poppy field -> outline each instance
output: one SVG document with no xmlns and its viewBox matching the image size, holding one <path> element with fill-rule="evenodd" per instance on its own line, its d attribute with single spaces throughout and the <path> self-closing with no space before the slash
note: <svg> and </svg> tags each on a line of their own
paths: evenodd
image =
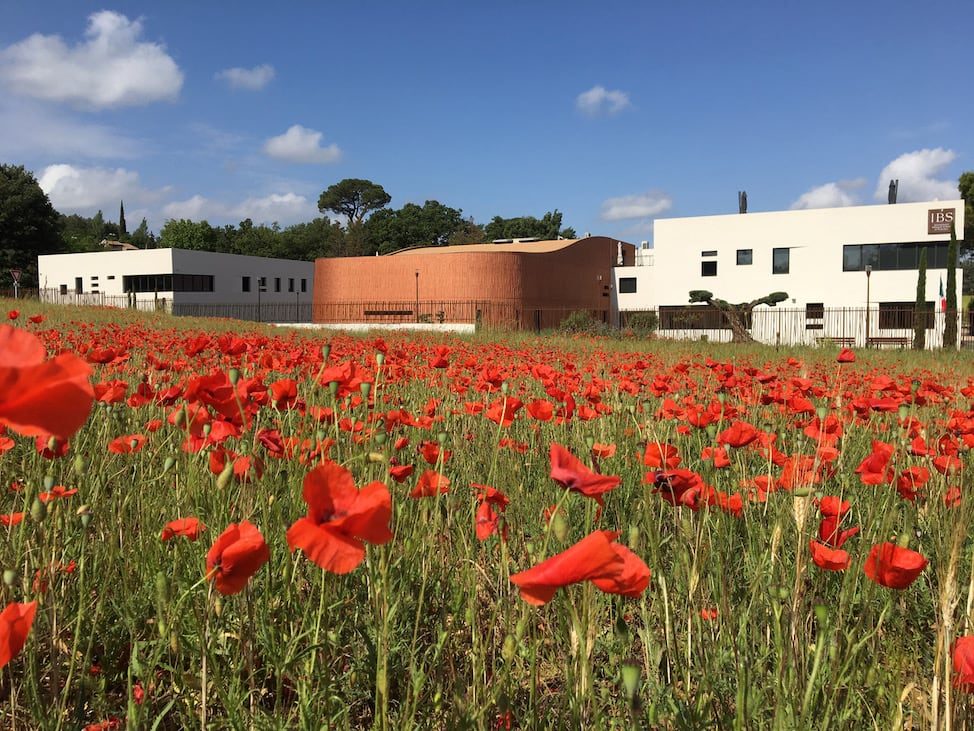
<svg viewBox="0 0 974 731">
<path fill-rule="evenodd" d="M 0 554 L 0 728 L 664 728 L 974 728 L 974 591 L 970 449 L 974 444 L 974 371 L 964 354 L 885 353 L 512 336 L 328 335 L 7 302 L 0 332 Z"/>
</svg>

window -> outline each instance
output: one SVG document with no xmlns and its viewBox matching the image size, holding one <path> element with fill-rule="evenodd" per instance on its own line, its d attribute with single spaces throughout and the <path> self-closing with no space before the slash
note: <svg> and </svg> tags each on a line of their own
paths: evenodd
<svg viewBox="0 0 974 731">
<path fill-rule="evenodd" d="M 659 329 L 706 330 L 715 330 L 730 329 L 725 314 L 708 304 L 695 305 L 659 306 Z M 752 317 L 750 312 L 744 316 L 744 324 L 746 328 L 750 329 L 752 325 Z"/>
<path fill-rule="evenodd" d="M 261 292 L 267 292 L 267 277 L 260 277 L 258 281 L 258 286 Z"/>
<path fill-rule="evenodd" d="M 751 265 L 753 258 L 753 249 L 738 249 L 736 253 L 737 259 L 737 265 Z"/>
<path fill-rule="evenodd" d="M 773 248 L 773 265 L 772 270 L 773 274 L 787 274 L 790 270 L 790 248 Z"/>
<path fill-rule="evenodd" d="M 637 293 L 637 279 L 634 277 L 625 277 L 619 279 L 619 293 L 622 294 Z"/>
<path fill-rule="evenodd" d="M 123 275 L 123 292 L 212 292 L 214 288 L 214 277 L 210 275 L 176 274 L 152 274 L 148 275 Z M 245 281 L 244 286 L 248 286 Z"/>
<path fill-rule="evenodd" d="M 307 290 L 307 281 L 304 277 L 301 280 L 301 292 L 306 294 Z"/>
<path fill-rule="evenodd" d="M 242 292 L 251 292 L 251 277 L 247 276 L 242 276 Z"/>
<path fill-rule="evenodd" d="M 108 275 L 107 278 L 109 280 L 115 280 L 115 275 Z"/>
<path fill-rule="evenodd" d="M 865 271 L 866 265 L 877 271 L 902 270 L 917 270 L 919 266 L 920 251 L 927 250 L 927 265 L 929 269 L 946 268 L 948 242 L 905 242 L 900 243 L 849 245 L 843 246 L 843 271 Z"/>
<path fill-rule="evenodd" d="M 279 293 L 280 291 L 281 293 L 281 278 L 279 277 L 275 277 L 274 284 L 274 291 Z"/>
<path fill-rule="evenodd" d="M 65 284 L 61 284 L 59 290 L 60 294 L 63 295 L 67 295 L 68 293 L 68 285 Z"/>
<path fill-rule="evenodd" d="M 75 294 L 83 294 L 83 277 L 75 277 Z"/>
<path fill-rule="evenodd" d="M 701 256 L 704 257 L 716 257 L 718 253 L 717 250 L 706 250 L 701 252 Z"/>
<path fill-rule="evenodd" d="M 97 282 L 99 279 L 100 278 L 96 275 L 93 275 L 90 277 L 92 282 Z"/>
<path fill-rule="evenodd" d="M 806 324 L 805 327 L 806 330 L 824 330 L 824 303 L 807 303 L 805 309 Z"/>
<path fill-rule="evenodd" d="M 288 292 L 295 292 L 295 282 L 294 278 L 289 278 L 288 281 Z"/>
<path fill-rule="evenodd" d="M 711 277 L 717 275 L 717 261 L 702 261 L 701 264 L 701 276 L 706 277 Z"/>
<path fill-rule="evenodd" d="M 896 329 L 914 329 L 915 302 L 879 302 L 879 329 L 883 330 Z M 930 329 L 934 328 L 935 312 L 935 304 L 932 300 L 924 302 L 922 315 L 925 329 Z"/>
</svg>

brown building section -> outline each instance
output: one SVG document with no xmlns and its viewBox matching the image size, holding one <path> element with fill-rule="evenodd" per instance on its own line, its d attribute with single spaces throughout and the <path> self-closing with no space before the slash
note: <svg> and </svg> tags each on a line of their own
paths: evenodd
<svg viewBox="0 0 974 731">
<path fill-rule="evenodd" d="M 526 329 L 556 326 L 571 311 L 586 309 L 608 323 L 613 309 L 612 267 L 634 264 L 635 246 L 606 237 L 597 236 L 573 240 L 533 241 L 410 249 L 379 257 L 325 258 L 316 260 L 314 292 L 315 321 L 324 322 L 418 321 L 441 322 L 473 322 Z"/>
</svg>

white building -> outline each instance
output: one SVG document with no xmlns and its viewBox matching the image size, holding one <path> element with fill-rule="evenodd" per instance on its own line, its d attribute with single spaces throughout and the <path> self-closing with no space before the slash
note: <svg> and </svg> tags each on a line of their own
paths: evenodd
<svg viewBox="0 0 974 731">
<path fill-rule="evenodd" d="M 273 317 L 276 309 L 305 307 L 309 312 L 313 294 L 314 262 L 301 261 L 170 248 L 127 251 L 110 251 L 38 256 L 39 284 L 42 298 L 47 301 L 166 309 L 178 314 L 197 314 L 269 320 Z M 263 315 L 247 312 L 259 304 L 264 309 Z"/>
<path fill-rule="evenodd" d="M 689 291 L 706 290 L 731 303 L 749 301 L 774 292 L 786 292 L 789 298 L 775 308 L 760 306 L 752 314 L 751 335 L 764 342 L 815 344 L 824 338 L 844 344 L 865 344 L 867 333 L 873 345 L 898 344 L 911 336 L 917 283 L 919 250 L 927 250 L 926 300 L 928 311 L 928 345 L 938 345 L 943 329 L 942 294 L 947 284 L 946 262 L 951 222 L 960 236 L 964 229 L 964 201 L 942 201 L 663 219 L 654 221 L 655 246 L 638 250 L 635 266 L 614 268 L 615 288 L 619 313 L 654 310 L 659 314 L 661 336 L 699 337 L 705 330 L 711 339 L 730 340 L 731 330 L 718 327 L 719 315 L 705 305 L 689 310 Z M 957 303 L 961 303 L 962 270 L 958 267 L 956 282 Z"/>
</svg>

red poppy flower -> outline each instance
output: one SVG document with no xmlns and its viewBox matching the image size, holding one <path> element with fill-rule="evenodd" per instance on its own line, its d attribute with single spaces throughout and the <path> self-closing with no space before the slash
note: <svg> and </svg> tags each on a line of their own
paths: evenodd
<svg viewBox="0 0 974 731">
<path fill-rule="evenodd" d="M 77 356 L 65 353 L 45 362 L 46 349 L 38 337 L 22 329 L 5 325 L 0 327 L 0 423 L 25 436 L 41 436 L 54 435 L 66 440 L 74 434 L 88 418 L 93 400 L 93 390 L 89 381 L 90 367 Z"/>
<path fill-rule="evenodd" d="M 118 437 L 110 442 L 108 446 L 108 451 L 117 454 L 124 454 L 137 452 L 141 450 L 146 440 L 145 434 L 132 434 Z"/>
<path fill-rule="evenodd" d="M 870 579 L 883 586 L 895 589 L 903 589 L 909 586 L 919 575 L 927 565 L 928 561 L 923 555 L 910 549 L 901 547 L 891 542 L 887 542 L 873 546 L 864 566 L 864 572 Z"/>
<path fill-rule="evenodd" d="M 162 541 L 168 541 L 174 537 L 179 536 L 185 537 L 191 541 L 196 541 L 200 533 L 206 529 L 206 526 L 195 517 L 187 517 L 178 519 L 171 521 L 165 525 L 160 536 Z"/>
<path fill-rule="evenodd" d="M 813 562 L 820 568 L 831 571 L 842 571 L 849 567 L 851 559 L 848 552 L 837 548 L 833 549 L 823 544 L 813 540 L 809 544 Z"/>
<path fill-rule="evenodd" d="M 432 470 L 426 470 L 420 476 L 415 487 L 410 493 L 410 497 L 414 498 L 431 497 L 441 493 L 448 493 L 450 482 L 448 478 Z"/>
<path fill-rule="evenodd" d="M 323 570 L 338 574 L 350 573 L 363 561 L 365 556 L 365 542 L 381 545 L 392 539 L 393 535 L 389 529 L 391 514 L 391 498 L 388 490 L 382 482 L 374 482 L 358 490 L 350 472 L 336 463 L 328 461 L 317 467 L 305 476 L 303 484 L 303 498 L 308 506 L 308 515 L 296 521 L 287 531 L 287 542 L 292 552 L 298 547 Z"/>
<path fill-rule="evenodd" d="M 298 396 L 296 380 L 291 379 L 282 379 L 270 385 L 270 396 L 274 406 L 278 409 L 287 409 L 294 406 Z"/>
<path fill-rule="evenodd" d="M 551 443 L 550 451 L 551 478 L 564 487 L 596 500 L 599 505 L 603 504 L 603 494 L 617 487 L 621 481 L 620 477 L 602 475 L 594 472 L 587 467 L 564 447 L 556 443 Z"/>
<path fill-rule="evenodd" d="M 8 312 L 7 316 L 9 320 L 15 320 L 19 317 L 20 313 L 19 310 L 14 309 L 9 311 Z"/>
<path fill-rule="evenodd" d="M 877 440 L 872 440 L 872 453 L 866 457 L 855 470 L 859 474 L 863 484 L 878 485 L 892 482 L 895 475 L 888 465 L 892 457 L 894 449 L 893 445 Z"/>
<path fill-rule="evenodd" d="M 36 600 L 28 603 L 9 603 L 0 614 L 0 668 L 4 667 L 22 650 L 33 623 L 37 605 Z"/>
<path fill-rule="evenodd" d="M 509 500 L 501 491 L 489 486 L 474 483 L 470 486 L 479 491 L 477 498 L 479 504 L 475 517 L 475 529 L 478 540 L 484 541 L 497 531 L 500 520 L 500 514 L 506 510 Z M 503 528 L 502 538 L 506 540 L 507 536 L 506 522 Z"/>
<path fill-rule="evenodd" d="M 518 411 L 522 408 L 523 404 L 519 398 L 507 396 L 499 399 L 492 403 L 485 412 L 486 418 L 503 427 L 509 427 L 513 422 Z"/>
<path fill-rule="evenodd" d="M 46 319 L 44 315 L 39 314 L 28 317 L 29 322 L 34 324 L 38 324 L 42 323 Z"/>
<path fill-rule="evenodd" d="M 604 444 L 595 442 L 592 447 L 592 455 L 594 459 L 610 459 L 616 454 L 617 448 L 615 444 Z"/>
<path fill-rule="evenodd" d="M 696 472 L 685 469 L 675 469 L 646 474 L 645 481 L 655 485 L 653 492 L 660 495 L 667 502 L 675 506 L 686 506 L 695 511 L 700 508 L 700 499 L 703 495 L 706 487 L 701 476 Z"/>
<path fill-rule="evenodd" d="M 38 499 L 43 503 L 47 503 L 59 499 L 65 499 L 77 494 L 78 490 L 76 488 L 68 489 L 61 485 L 55 485 L 50 492 L 43 492 L 38 495 Z"/>
<path fill-rule="evenodd" d="M 21 523 L 25 516 L 25 512 L 14 512 L 16 513 L 4 514 L 0 514 L 0 525 L 7 527 L 15 526 Z"/>
<path fill-rule="evenodd" d="M 718 619 L 719 613 L 718 609 L 716 607 L 712 608 L 703 608 L 699 610 L 699 615 L 702 619 L 706 621 L 714 621 Z"/>
<path fill-rule="evenodd" d="M 538 606 L 545 604 L 553 597 L 558 588 L 588 580 L 592 581 L 603 591 L 637 597 L 649 585 L 650 571 L 641 560 L 625 547 L 612 543 L 619 534 L 611 531 L 595 531 L 565 551 L 553 556 L 531 568 L 511 576 L 511 582 L 519 587 L 522 598 L 530 604 Z"/>
<path fill-rule="evenodd" d="M 390 475 L 394 481 L 400 484 L 404 482 L 407 478 L 413 474 L 414 470 L 414 465 L 396 465 L 390 467 L 389 471 Z"/>
<path fill-rule="evenodd" d="M 216 588 L 221 594 L 230 595 L 241 592 L 246 586 L 249 579 L 264 564 L 270 559 L 269 549 L 262 535 L 256 526 L 247 521 L 242 521 L 238 524 L 230 524 L 227 528 L 213 543 L 208 553 L 206 562 L 207 576 L 214 579 Z"/>
<path fill-rule="evenodd" d="M 648 442 L 642 457 L 643 464 L 648 467 L 660 469 L 676 469 L 681 462 L 681 458 L 676 447 L 670 444 L 661 444 L 657 442 Z"/>
<path fill-rule="evenodd" d="M 911 466 L 901 472 L 896 481 L 896 488 L 901 497 L 907 500 L 914 501 L 921 495 L 923 487 L 926 485 L 930 477 L 930 472 L 926 467 L 920 466 Z"/>
<path fill-rule="evenodd" d="M 756 440 L 759 434 L 757 429 L 752 425 L 743 421 L 737 420 L 717 436 L 717 443 L 720 445 L 725 445 L 736 448 L 740 448 L 746 446 Z"/>
<path fill-rule="evenodd" d="M 539 399 L 535 399 L 527 404 L 526 408 L 530 416 L 534 419 L 540 421 L 550 421 L 554 413 L 554 406 L 550 401 Z"/>
<path fill-rule="evenodd" d="M 856 361 L 856 357 L 854 351 L 848 348 L 843 348 L 838 355 L 836 359 L 838 363 L 852 363 Z"/>
<path fill-rule="evenodd" d="M 952 656 L 954 675 L 953 684 L 968 693 L 974 693 L 974 636 L 968 635 L 957 638 L 954 644 Z"/>
</svg>

